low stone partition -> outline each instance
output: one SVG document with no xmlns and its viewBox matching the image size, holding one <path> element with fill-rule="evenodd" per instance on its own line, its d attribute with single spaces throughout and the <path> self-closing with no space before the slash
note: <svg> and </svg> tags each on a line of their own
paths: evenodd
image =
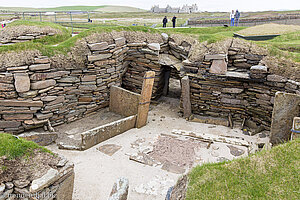
<svg viewBox="0 0 300 200">
<path fill-rule="evenodd" d="M 85 150 L 98 144 L 106 140 L 122 133 L 135 127 L 136 119 L 136 115 L 132 116 L 130 116 L 123 119 L 112 122 L 111 123 L 100 126 L 85 132 L 81 134 L 82 142 L 81 148 L 78 150 Z"/>
<path fill-rule="evenodd" d="M 21 199 L 37 199 L 46 200 L 50 199 L 65 200 L 72 200 L 73 191 L 74 185 L 74 165 L 64 158 L 60 157 L 60 160 L 55 165 L 50 167 L 43 175 L 33 180 L 29 179 L 19 179 L 22 177 L 16 177 L 12 180 L 5 182 L 0 182 L 0 200 Z"/>
</svg>

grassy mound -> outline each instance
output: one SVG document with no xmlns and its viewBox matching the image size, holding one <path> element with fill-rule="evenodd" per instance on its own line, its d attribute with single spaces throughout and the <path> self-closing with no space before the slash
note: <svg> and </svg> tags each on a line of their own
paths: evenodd
<svg viewBox="0 0 300 200">
<path fill-rule="evenodd" d="M 21 43 L 13 44 L 15 45 L 0 46 L 0 53 L 6 52 L 17 51 L 15 52 L 26 50 L 39 50 L 43 55 L 48 56 L 52 56 L 56 54 L 67 54 L 75 44 L 79 40 L 95 33 L 99 33 L 117 31 L 135 31 L 155 33 L 159 33 L 159 31 L 155 29 L 139 26 L 127 26 L 129 27 L 121 26 L 100 26 L 91 28 L 73 37 L 66 35 L 67 33 L 60 37 L 64 37 L 67 39 L 59 38 L 55 38 L 59 36 L 48 36 L 41 39 Z M 56 26 L 60 26 L 64 30 L 69 31 L 63 27 L 59 25 L 48 22 L 45 24 L 51 24 Z M 34 24 L 45 23 L 43 22 L 28 22 Z M 56 43 L 58 45 L 52 45 Z"/>
<path fill-rule="evenodd" d="M 230 162 L 226 162 L 215 164 L 208 164 L 194 168 L 189 175 L 190 182 L 189 183 L 187 193 L 187 200 L 204 199 L 300 199 L 300 173 L 300 139 L 274 147 L 269 151 L 263 151 L 249 157 L 235 160 Z"/>
<path fill-rule="evenodd" d="M 240 31 L 238 31 L 238 33 L 245 36 L 262 35 L 273 35 L 289 33 L 297 31 L 300 31 L 300 26 L 294 25 L 289 25 L 277 24 L 269 23 L 271 24 L 266 24 L 250 27 Z"/>
<path fill-rule="evenodd" d="M 13 135 L 8 134 L 0 133 L 0 157 L 4 156 L 8 158 L 9 159 L 14 159 L 18 157 L 26 156 L 30 156 L 36 148 L 42 151 L 43 152 L 47 152 L 52 154 L 48 149 L 44 148 L 33 142 L 25 140 L 26 139 L 14 137 Z"/>
</svg>

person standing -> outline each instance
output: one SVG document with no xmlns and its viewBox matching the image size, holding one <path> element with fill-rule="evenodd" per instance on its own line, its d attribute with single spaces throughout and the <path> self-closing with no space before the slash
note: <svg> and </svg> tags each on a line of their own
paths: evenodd
<svg viewBox="0 0 300 200">
<path fill-rule="evenodd" d="M 163 28 L 166 28 L 166 25 L 168 21 L 167 18 L 167 17 L 166 15 L 163 19 Z"/>
<path fill-rule="evenodd" d="M 176 25 L 176 17 L 175 15 L 172 19 L 173 27 L 174 29 Z"/>
<path fill-rule="evenodd" d="M 230 15 L 230 26 L 234 26 L 234 18 L 235 16 L 234 11 L 233 9 Z"/>
<path fill-rule="evenodd" d="M 236 9 L 235 16 L 235 26 L 238 26 L 240 16 L 240 12 L 237 10 Z"/>
</svg>

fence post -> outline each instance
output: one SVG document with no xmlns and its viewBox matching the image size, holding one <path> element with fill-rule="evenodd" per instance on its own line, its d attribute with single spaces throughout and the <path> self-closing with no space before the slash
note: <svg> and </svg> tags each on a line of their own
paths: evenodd
<svg viewBox="0 0 300 200">
<path fill-rule="evenodd" d="M 72 15 L 71 10 L 70 12 L 70 17 L 72 30 L 72 35 L 73 33 L 73 28 Z"/>
<path fill-rule="evenodd" d="M 23 20 L 25 20 L 25 16 L 23 11 Z"/>
<path fill-rule="evenodd" d="M 40 23 L 42 21 L 42 17 L 41 12 L 39 12 L 40 16 Z"/>
</svg>

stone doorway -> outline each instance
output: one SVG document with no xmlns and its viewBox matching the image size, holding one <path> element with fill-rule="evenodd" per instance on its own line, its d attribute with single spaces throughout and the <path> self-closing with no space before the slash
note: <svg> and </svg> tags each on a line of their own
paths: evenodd
<svg viewBox="0 0 300 200">
<path fill-rule="evenodd" d="M 166 66 L 168 65 L 164 65 L 162 66 L 164 75 L 164 80 L 163 85 L 164 83 L 162 95 L 165 96 L 172 98 L 180 99 L 181 95 L 181 84 L 180 80 L 179 73 L 174 67 Z"/>
</svg>

